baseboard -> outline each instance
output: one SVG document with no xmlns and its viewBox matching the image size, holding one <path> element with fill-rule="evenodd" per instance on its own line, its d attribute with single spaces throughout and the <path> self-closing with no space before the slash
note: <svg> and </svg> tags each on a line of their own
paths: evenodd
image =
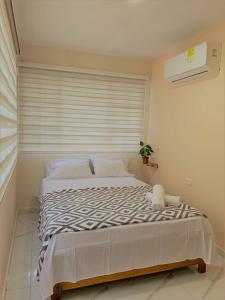
<svg viewBox="0 0 225 300">
<path fill-rule="evenodd" d="M 39 209 L 38 207 L 35 207 L 31 208 L 26 208 L 18 209 L 18 214 L 34 213 L 38 213 Z"/>
<path fill-rule="evenodd" d="M 11 238 L 9 254 L 7 264 L 5 276 L 3 287 L 2 295 L 0 295 L 2 300 L 4 300 L 6 295 L 7 281 L 7 279 L 9 272 L 10 265 L 13 251 L 14 242 L 15 238 L 16 230 L 17 220 L 18 214 L 16 211 L 16 213 L 13 229 L 12 238 Z"/>
<path fill-rule="evenodd" d="M 225 258 L 225 250 L 219 246 L 217 244 L 216 248 L 217 247 L 218 254 L 219 254 L 223 257 Z"/>
</svg>

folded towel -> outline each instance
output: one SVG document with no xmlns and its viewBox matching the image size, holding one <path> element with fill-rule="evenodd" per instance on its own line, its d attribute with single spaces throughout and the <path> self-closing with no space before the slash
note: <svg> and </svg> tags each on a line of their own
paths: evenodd
<svg viewBox="0 0 225 300">
<path fill-rule="evenodd" d="M 170 206 L 178 206 L 180 205 L 182 201 L 181 202 L 181 198 L 180 196 L 166 195 L 165 194 L 164 202 L 165 200 L 165 205 Z M 146 195 L 146 200 L 150 203 L 148 204 L 152 205 L 153 191 L 151 192 L 147 192 Z"/>
<path fill-rule="evenodd" d="M 152 209 L 157 210 L 162 210 L 165 206 L 165 194 L 163 186 L 159 185 L 154 185 L 153 187 L 151 199 L 151 205 Z"/>
<path fill-rule="evenodd" d="M 165 196 L 165 201 L 166 205 L 171 206 L 169 205 L 178 206 L 181 204 L 181 198 L 180 196 L 166 195 Z"/>
</svg>

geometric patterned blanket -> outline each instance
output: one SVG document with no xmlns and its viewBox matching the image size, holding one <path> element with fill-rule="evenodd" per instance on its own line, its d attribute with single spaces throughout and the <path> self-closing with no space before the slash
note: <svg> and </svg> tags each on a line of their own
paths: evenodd
<svg viewBox="0 0 225 300">
<path fill-rule="evenodd" d="M 162 211 L 153 210 L 145 198 L 146 193 L 153 189 L 150 185 L 144 186 L 87 188 L 74 190 L 70 189 L 48 193 L 42 196 L 41 203 L 39 223 L 39 236 L 42 242 L 37 272 L 37 278 L 39 278 L 43 263 L 45 254 L 52 236 L 56 234 L 68 232 L 75 232 L 89 230 L 98 230 L 109 227 L 116 226 L 128 225 L 147 222 L 166 221 L 188 218 L 199 216 L 204 216 L 201 212 L 185 203 L 181 203 L 178 207 L 174 206 L 166 206 Z"/>
</svg>

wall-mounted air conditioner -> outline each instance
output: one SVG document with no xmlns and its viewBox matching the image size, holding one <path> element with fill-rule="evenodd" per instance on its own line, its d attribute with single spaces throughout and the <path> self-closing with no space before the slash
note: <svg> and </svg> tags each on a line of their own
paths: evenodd
<svg viewBox="0 0 225 300">
<path fill-rule="evenodd" d="M 192 48 L 191 48 L 168 60 L 165 64 L 164 72 L 165 78 L 169 81 L 173 83 L 178 83 L 192 80 L 197 79 L 204 77 L 211 77 L 216 76 L 219 72 L 220 68 L 221 50 L 221 43 L 208 43 L 204 42 Z"/>
</svg>

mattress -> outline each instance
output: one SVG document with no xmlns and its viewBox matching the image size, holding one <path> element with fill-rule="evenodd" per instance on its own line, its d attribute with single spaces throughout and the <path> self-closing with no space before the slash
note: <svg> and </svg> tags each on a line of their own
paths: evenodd
<svg viewBox="0 0 225 300">
<path fill-rule="evenodd" d="M 200 216 L 196 217 L 165 222 L 144 223 L 112 227 L 96 230 L 77 232 L 60 233 L 53 236 L 46 251 L 39 282 L 39 299 L 47 299 L 52 293 L 53 286 L 59 282 L 76 282 L 80 280 L 98 276 L 111 274 L 128 270 L 181 261 L 187 259 L 201 258 L 208 264 L 212 263 L 215 253 L 215 246 L 212 228 L 207 218 Z M 146 184 L 133 177 L 119 177 L 97 178 L 93 176 L 93 178 L 66 180 L 43 180 L 40 192 L 40 196 L 56 191 L 95 187 L 109 187 L 142 186 Z"/>
</svg>

